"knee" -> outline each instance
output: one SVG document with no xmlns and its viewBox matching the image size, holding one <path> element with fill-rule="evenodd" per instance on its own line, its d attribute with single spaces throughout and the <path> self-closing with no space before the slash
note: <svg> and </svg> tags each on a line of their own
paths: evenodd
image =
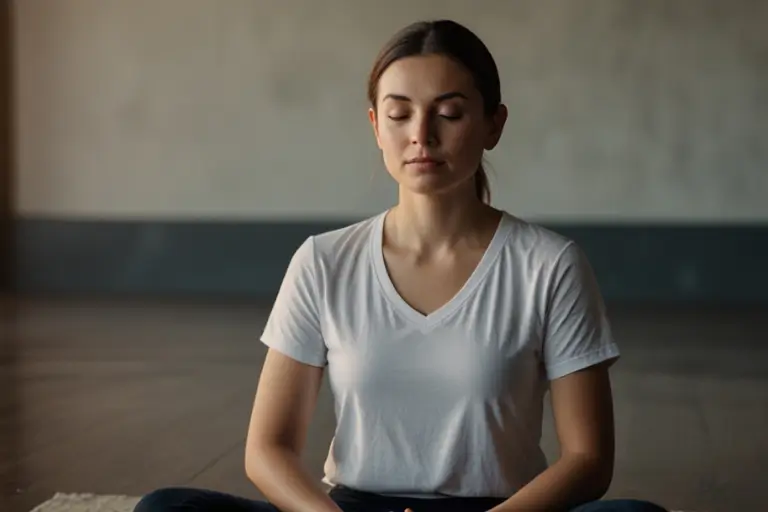
<svg viewBox="0 0 768 512">
<path fill-rule="evenodd" d="M 620 512 L 668 512 L 658 505 L 648 501 L 633 499 L 623 500 L 623 505 L 615 509 Z M 619 503 L 622 503 L 621 499 Z"/>
<path fill-rule="evenodd" d="M 632 499 L 616 499 L 612 500 L 607 500 L 590 503 L 576 509 L 577 512 L 668 512 L 667 510 L 651 502 L 642 500 Z"/>
<path fill-rule="evenodd" d="M 143 496 L 134 508 L 134 512 L 166 512 L 174 510 L 189 500 L 194 490 L 175 487 L 161 488 L 153 491 Z"/>
</svg>

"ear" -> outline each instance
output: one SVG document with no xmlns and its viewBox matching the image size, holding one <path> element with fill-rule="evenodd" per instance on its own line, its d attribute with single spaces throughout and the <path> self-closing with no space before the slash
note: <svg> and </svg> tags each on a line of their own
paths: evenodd
<svg viewBox="0 0 768 512">
<path fill-rule="evenodd" d="M 379 149 L 381 149 L 381 144 L 380 140 L 378 123 L 377 114 L 376 110 L 373 108 L 369 108 L 368 114 L 369 120 L 372 126 Z"/>
<path fill-rule="evenodd" d="M 485 143 L 484 149 L 488 150 L 492 150 L 498 143 L 501 137 L 506 122 L 508 117 L 508 109 L 504 104 L 500 104 L 498 110 L 489 121 L 490 127 Z"/>
</svg>

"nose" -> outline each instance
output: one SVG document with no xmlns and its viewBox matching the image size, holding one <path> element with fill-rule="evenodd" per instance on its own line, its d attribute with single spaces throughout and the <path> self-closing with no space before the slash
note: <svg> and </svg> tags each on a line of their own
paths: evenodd
<svg viewBox="0 0 768 512">
<path fill-rule="evenodd" d="M 411 139 L 412 144 L 426 147 L 435 145 L 437 142 L 437 138 L 436 127 L 433 119 L 429 115 L 425 114 L 426 115 L 414 116 L 413 121 L 413 131 Z"/>
</svg>

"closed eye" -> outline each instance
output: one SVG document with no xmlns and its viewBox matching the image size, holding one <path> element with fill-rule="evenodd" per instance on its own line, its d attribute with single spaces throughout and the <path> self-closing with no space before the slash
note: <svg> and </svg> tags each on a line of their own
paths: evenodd
<svg viewBox="0 0 768 512">
<path fill-rule="evenodd" d="M 462 118 L 462 114 L 456 115 L 441 114 L 440 117 L 444 119 L 454 121 L 458 120 Z M 388 118 L 394 121 L 402 121 L 408 119 L 409 115 L 403 115 L 397 116 L 393 115 L 389 115 Z"/>
</svg>

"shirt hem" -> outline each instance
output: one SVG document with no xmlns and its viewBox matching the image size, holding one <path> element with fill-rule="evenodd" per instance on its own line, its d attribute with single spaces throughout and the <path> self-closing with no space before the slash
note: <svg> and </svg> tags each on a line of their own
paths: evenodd
<svg viewBox="0 0 768 512">
<path fill-rule="evenodd" d="M 327 361 L 325 358 L 308 355 L 303 351 L 292 346 L 263 337 L 260 340 L 264 345 L 271 349 L 273 349 L 284 355 L 301 363 L 322 368 L 327 365 Z"/>
<path fill-rule="evenodd" d="M 614 360 L 620 358 L 620 352 L 616 343 L 611 344 L 588 353 L 547 367 L 546 370 L 548 379 L 553 380 L 601 363 L 610 360 Z"/>
</svg>

